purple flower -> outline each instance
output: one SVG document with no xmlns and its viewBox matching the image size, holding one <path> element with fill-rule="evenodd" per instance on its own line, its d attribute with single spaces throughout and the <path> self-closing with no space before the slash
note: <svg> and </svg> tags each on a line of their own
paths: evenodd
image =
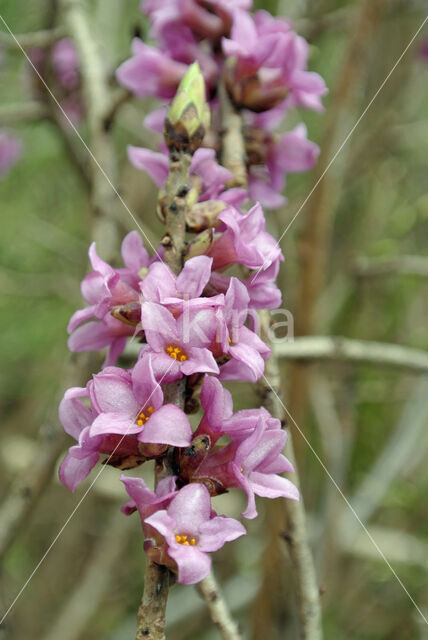
<svg viewBox="0 0 428 640">
<path fill-rule="evenodd" d="M 220 295 L 212 297 L 200 297 L 210 278 L 212 259 L 205 256 L 197 256 L 186 261 L 180 273 L 177 277 L 166 264 L 158 262 L 151 265 L 147 274 L 141 284 L 141 290 L 146 301 L 159 303 L 167 307 L 175 317 L 182 313 L 185 307 L 189 310 L 208 308 L 216 308 L 224 303 L 224 296 Z"/>
<path fill-rule="evenodd" d="M 60 83 L 65 89 L 69 90 L 78 89 L 80 82 L 80 75 L 78 54 L 74 42 L 69 38 L 63 38 L 54 44 L 51 51 L 52 64 L 57 77 Z"/>
<path fill-rule="evenodd" d="M 261 206 L 258 202 L 247 214 L 242 214 L 236 208 L 229 206 L 217 216 L 223 224 L 226 230 L 215 239 L 207 254 L 214 259 L 212 270 L 220 270 L 232 264 L 239 263 L 250 269 L 267 268 L 274 262 L 283 260 L 281 250 L 275 239 L 265 231 L 265 220 Z"/>
<path fill-rule="evenodd" d="M 258 112 L 269 110 L 282 102 L 287 98 L 289 106 L 298 105 L 319 110 L 323 109 L 320 98 L 326 91 L 325 84 L 319 75 L 306 71 L 308 52 L 308 46 L 305 40 L 294 33 L 287 22 L 273 18 L 267 18 L 265 12 L 261 15 L 255 14 L 254 18 L 242 10 L 236 9 L 230 39 L 226 38 L 222 40 L 224 54 L 231 59 L 226 64 L 226 81 L 229 92 L 237 105 Z"/>
<path fill-rule="evenodd" d="M 279 270 L 279 261 L 276 261 L 266 268 L 259 271 L 255 271 L 250 274 L 247 280 L 240 281 L 246 287 L 249 297 L 249 301 L 248 305 L 249 309 L 276 309 L 281 306 L 282 298 L 281 292 L 275 283 Z M 216 272 L 212 272 L 209 284 L 210 295 L 221 293 L 226 293 L 229 286 L 231 278 L 223 274 Z"/>
<path fill-rule="evenodd" d="M 120 65 L 116 72 L 117 81 L 135 94 L 140 97 L 154 96 L 168 100 L 174 96 L 179 83 L 187 68 L 185 64 L 175 61 L 167 54 L 154 47 L 145 44 L 140 39 L 134 38 L 132 48 L 133 56 Z"/>
<path fill-rule="evenodd" d="M 98 415 L 97 410 L 92 407 L 88 408 L 84 402 L 89 400 L 89 393 L 88 388 L 81 388 L 75 387 L 67 390 L 59 408 L 59 418 L 66 432 L 74 438 L 78 444 L 71 447 L 68 452 L 60 467 L 59 474 L 61 482 L 74 492 L 76 488 L 87 476 L 98 461 L 100 454 L 114 454 L 118 456 L 140 456 L 139 444 L 135 435 L 129 435 L 124 438 L 116 435 L 98 436 L 91 436 L 89 428 Z"/>
<path fill-rule="evenodd" d="M 211 309 L 193 310 L 185 303 L 183 312 L 177 320 L 169 310 L 159 304 L 151 302 L 146 302 L 142 304 L 141 319 L 148 347 L 143 353 L 153 353 L 153 364 L 157 378 L 164 376 L 164 382 L 171 382 L 180 378 L 184 375 L 188 376 L 197 373 L 218 373 L 219 369 L 211 352 L 208 348 L 215 337 L 217 322 L 215 314 Z"/>
<path fill-rule="evenodd" d="M 128 477 L 123 474 L 119 477 L 124 484 L 128 493 L 132 500 L 127 502 L 121 509 L 124 514 L 129 515 L 138 509 L 142 523 L 144 527 L 144 519 L 148 517 L 157 510 L 166 508 L 172 499 L 177 493 L 175 476 L 169 476 L 160 480 L 156 487 L 155 491 L 150 490 L 142 478 L 134 477 Z"/>
<path fill-rule="evenodd" d="M 22 152 L 22 145 L 20 141 L 5 130 L 0 129 L 0 176 L 5 175 L 13 166 L 18 160 Z"/>
<path fill-rule="evenodd" d="M 276 474 L 293 471 L 293 467 L 281 452 L 285 446 L 287 434 L 278 427 L 277 421 L 269 424 L 268 412 L 256 414 L 257 410 L 248 410 L 244 412 L 239 412 L 229 419 L 224 427 L 233 438 L 231 443 L 221 450 L 208 457 L 203 463 L 198 471 L 198 475 L 216 477 L 226 487 L 240 487 L 246 492 L 248 500 L 247 506 L 242 515 L 247 518 L 252 519 L 257 516 L 255 501 L 255 495 L 270 498 L 284 497 L 299 500 L 299 494 L 297 488 L 287 479 Z M 254 428 L 254 420 L 258 420 Z"/>
<path fill-rule="evenodd" d="M 264 361 L 270 356 L 271 351 L 258 336 L 244 325 L 248 314 L 249 296 L 245 285 L 236 278 L 232 277 L 226 294 L 223 308 L 218 310 L 222 317 L 220 336 L 220 344 L 223 354 L 227 354 L 231 359 L 220 367 L 220 380 L 236 380 L 256 382 L 262 376 L 264 369 Z"/>
<path fill-rule="evenodd" d="M 300 124 L 293 130 L 280 136 L 277 141 L 271 139 L 267 146 L 263 165 L 254 165 L 250 167 L 249 178 L 249 192 L 252 199 L 260 201 L 264 205 L 270 208 L 276 208 L 283 205 L 286 201 L 281 194 L 285 185 L 286 174 L 306 171 L 312 168 L 316 163 L 319 153 L 319 147 L 307 139 L 307 131 L 305 125 Z"/>
<path fill-rule="evenodd" d="M 141 238 L 137 232 L 132 231 L 124 239 L 122 245 L 122 256 L 126 267 L 121 269 L 114 269 L 97 255 L 94 242 L 90 247 L 89 255 L 93 271 L 86 276 L 82 282 L 81 289 L 84 298 L 90 305 L 74 313 L 68 325 L 68 332 L 72 334 L 69 339 L 68 344 L 71 351 L 78 351 L 97 350 L 109 346 L 109 351 L 104 365 L 107 366 L 115 363 L 125 346 L 127 337 L 134 334 L 135 328 L 113 317 L 111 313 L 113 306 L 139 302 L 141 295 L 139 291 L 140 273 L 142 269 L 147 269 L 150 263 L 150 259 L 142 244 Z M 95 321 L 85 322 L 95 317 Z"/>
<path fill-rule="evenodd" d="M 145 524 L 155 528 L 163 538 L 167 547 L 168 554 L 173 561 L 172 565 L 178 573 L 178 582 L 185 584 L 194 584 L 204 579 L 211 570 L 211 560 L 208 554 L 221 548 L 226 542 L 231 541 L 246 533 L 245 529 L 242 524 L 231 518 L 213 515 L 209 492 L 202 484 L 191 484 L 182 488 L 166 509 L 157 512 L 145 519 Z"/>
<path fill-rule="evenodd" d="M 225 190 L 225 184 L 233 177 L 230 171 L 221 166 L 216 162 L 214 149 L 199 148 L 193 156 L 190 168 L 190 173 L 197 189 L 199 201 L 215 199 Z M 128 154 L 130 161 L 136 168 L 147 172 L 159 188 L 163 187 L 168 176 L 169 166 L 169 160 L 166 154 L 152 151 L 148 149 L 136 147 L 128 145 Z"/>
<path fill-rule="evenodd" d="M 123 435 L 137 435 L 137 440 L 142 443 L 165 444 L 180 447 L 189 445 L 192 437 L 192 431 L 188 418 L 180 408 L 172 404 L 163 404 L 164 398 L 162 389 L 160 385 L 163 380 L 156 381 L 153 371 L 151 357 L 146 356 L 139 360 L 131 372 L 114 367 L 107 368 L 99 374 L 95 375 L 88 385 L 91 402 L 99 414 L 90 426 L 90 436 L 118 434 Z"/>
</svg>

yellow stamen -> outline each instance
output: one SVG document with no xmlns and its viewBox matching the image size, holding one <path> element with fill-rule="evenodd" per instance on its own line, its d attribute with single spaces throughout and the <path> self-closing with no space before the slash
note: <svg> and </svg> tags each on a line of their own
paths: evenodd
<svg viewBox="0 0 428 640">
<path fill-rule="evenodd" d="M 175 360 L 177 360 L 181 362 L 184 362 L 188 357 L 184 350 L 180 347 L 176 345 L 171 344 L 167 346 L 165 350 L 168 355 Z"/>
<path fill-rule="evenodd" d="M 154 412 L 155 411 L 153 406 L 149 406 L 145 411 L 141 411 L 138 415 L 136 420 L 136 424 L 139 426 L 143 426 Z"/>
<path fill-rule="evenodd" d="M 189 536 L 185 534 L 176 534 L 175 537 L 176 542 L 182 545 L 187 546 L 195 546 L 197 543 L 196 538 L 192 537 L 189 542 Z"/>
</svg>

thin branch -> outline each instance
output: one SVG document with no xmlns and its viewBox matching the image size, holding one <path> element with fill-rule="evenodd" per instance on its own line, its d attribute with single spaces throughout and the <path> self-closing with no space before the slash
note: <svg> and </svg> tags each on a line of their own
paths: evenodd
<svg viewBox="0 0 428 640">
<path fill-rule="evenodd" d="M 428 392 L 428 377 L 423 377 L 405 407 L 396 427 L 393 431 L 390 438 L 373 465 L 350 500 L 358 516 L 363 523 L 367 522 L 379 506 L 383 498 L 392 484 L 408 466 L 417 453 L 422 453 L 428 449 L 428 443 L 425 436 L 428 413 L 428 407 L 426 399 Z M 347 508 L 341 515 L 339 522 L 340 537 L 352 541 L 358 534 L 360 526 L 352 513 Z"/>
<path fill-rule="evenodd" d="M 78 49 L 89 136 L 89 145 L 96 162 L 91 157 L 90 164 L 91 200 L 93 215 L 97 222 L 94 232 L 95 241 L 102 247 L 107 255 L 114 255 L 117 242 L 117 203 L 116 194 L 110 182 L 115 183 L 117 176 L 116 156 L 109 133 L 104 127 L 104 119 L 111 106 L 111 98 L 107 72 L 103 63 L 102 53 L 96 39 L 95 27 L 89 20 L 87 3 L 76 0 L 62 0 L 61 4 L 70 34 L 73 38 Z"/>
<path fill-rule="evenodd" d="M 349 26 L 349 37 L 347 46 L 342 56 L 342 61 L 326 115 L 326 121 L 322 140 L 320 145 L 321 151 L 314 175 L 314 189 L 302 215 L 305 221 L 300 248 L 301 274 L 298 280 L 299 285 L 296 321 L 296 335 L 306 335 L 314 332 L 318 318 L 317 313 L 319 300 L 326 280 L 335 215 L 342 191 L 347 163 L 346 158 L 352 148 L 348 145 L 341 151 L 341 160 L 330 165 L 334 156 L 354 123 L 354 116 L 357 111 L 368 63 L 371 45 L 377 34 L 377 27 L 385 0 L 364 0 L 355 7 L 355 15 Z M 307 406 L 308 390 L 306 371 L 296 363 L 290 375 L 289 408 L 297 424 L 302 424 Z"/>
<path fill-rule="evenodd" d="M 164 250 L 164 259 L 167 265 L 178 275 L 181 271 L 184 259 L 185 239 L 186 198 L 188 191 L 190 178 L 189 173 L 191 158 L 189 154 L 171 152 L 169 174 L 165 188 L 167 212 L 166 217 L 166 232 L 163 239 Z M 168 568 L 149 561 L 145 571 L 143 596 L 137 615 L 137 626 L 136 639 L 163 640 L 165 636 L 166 618 L 166 607 L 168 596 L 169 585 L 173 578 Z M 184 409 L 184 390 L 185 378 L 165 386 L 165 402 L 173 403 Z M 158 482 L 162 476 L 173 474 L 168 453 L 163 460 L 156 465 L 154 481 Z"/>
<path fill-rule="evenodd" d="M 129 90 L 125 89 L 119 89 L 113 97 L 112 103 L 110 107 L 104 117 L 104 127 L 107 132 L 110 129 L 115 119 L 117 114 L 123 105 L 127 103 L 131 98 L 133 94 Z"/>
<path fill-rule="evenodd" d="M 424 277 L 428 277 L 428 257 L 412 255 L 402 255 L 391 258 L 379 258 L 375 259 L 365 258 L 359 258 L 356 263 L 354 272 L 356 276 L 363 278 L 374 277 L 385 277 L 397 274 L 408 275 L 414 275 Z"/>
<path fill-rule="evenodd" d="M 74 592 L 67 598 L 63 608 L 51 626 L 44 640 L 78 640 L 83 637 L 91 619 L 96 613 L 115 577 L 115 570 L 129 542 L 134 523 L 133 518 L 125 518 L 115 505 L 111 519 L 104 525 L 102 535 L 96 542 L 92 555 L 86 563 L 83 575 L 79 577 Z"/>
<path fill-rule="evenodd" d="M 366 364 L 371 364 L 384 367 L 391 367 L 417 373 L 428 373 L 428 352 L 422 350 L 404 346 L 378 342 L 357 340 L 341 337 L 308 336 L 296 338 L 291 342 L 285 342 L 275 345 L 275 353 L 278 358 L 309 362 L 324 360 L 334 362 L 352 362 Z"/>
<path fill-rule="evenodd" d="M 296 588 L 296 594 L 299 613 L 301 639 L 306 640 L 318 640 L 322 639 L 321 616 L 321 609 L 319 597 L 319 589 L 313 559 L 308 540 L 305 510 L 302 495 L 299 501 L 287 499 L 283 501 L 283 508 L 285 512 L 286 530 L 283 535 L 288 547 L 293 569 L 293 576 Z M 284 422 L 285 417 L 283 407 L 279 398 L 280 378 L 278 362 L 275 352 L 266 363 L 264 380 L 259 383 L 260 395 L 263 404 L 273 416 Z M 289 477 L 300 490 L 299 478 L 296 465 L 291 431 L 289 431 L 286 452 L 287 456 L 296 471 Z M 260 313 L 261 329 L 261 335 L 265 342 L 269 334 L 269 313 L 264 311 Z"/>
<path fill-rule="evenodd" d="M 213 574 L 211 572 L 205 579 L 198 584 L 198 589 L 205 601 L 211 616 L 213 622 L 217 628 L 223 640 L 241 640 L 241 635 L 237 625 L 231 617 L 228 607 L 217 582 Z"/>
<path fill-rule="evenodd" d="M 19 43 L 19 46 L 14 38 L 3 32 L 0 32 L 0 45 L 2 48 L 20 52 L 20 46 L 25 49 L 35 47 L 49 47 L 65 35 L 63 27 L 58 27 L 53 29 L 48 29 L 16 35 L 16 39 Z"/>
<path fill-rule="evenodd" d="M 242 128 L 242 119 L 240 114 L 233 106 L 227 94 L 227 91 L 223 83 L 220 82 L 219 89 L 222 123 L 222 152 L 221 156 L 223 166 L 229 170 L 234 176 L 232 186 L 246 188 L 248 180 L 247 179 L 246 158 L 245 143 Z"/>
<path fill-rule="evenodd" d="M 38 502 L 41 496 L 50 483 L 59 456 L 68 442 L 67 435 L 57 422 L 55 405 L 55 419 L 52 415 L 52 423 L 56 426 L 52 428 L 41 430 L 40 440 L 34 460 L 28 465 L 26 470 L 19 473 L 13 481 L 3 502 L 0 506 L 0 562 L 16 538 L 22 526 Z M 65 369 L 65 375 L 61 381 L 69 386 L 81 383 L 88 373 L 87 358 L 80 354 L 73 354 Z"/>
<path fill-rule="evenodd" d="M 18 124 L 40 120 L 48 117 L 49 113 L 45 105 L 35 100 L 26 102 L 5 104 L 0 106 L 0 126 L 10 126 Z"/>
<path fill-rule="evenodd" d="M 300 501 L 283 500 L 281 504 L 287 527 L 286 538 L 289 542 L 289 550 L 293 568 L 293 576 L 296 587 L 301 637 L 305 640 L 322 640 L 321 611 L 317 581 L 312 555 L 308 542 L 304 504 L 302 497 Z M 222 144 L 222 164 L 232 171 L 235 177 L 235 184 L 244 187 L 247 183 L 247 172 L 245 154 L 245 146 L 242 129 L 242 119 L 231 104 L 224 87 L 220 87 L 223 135 Z M 284 422 L 284 411 L 278 396 L 281 382 L 277 358 L 274 352 L 265 365 L 265 376 L 259 383 L 259 393 L 262 404 L 273 416 Z M 269 311 L 260 311 L 261 338 L 269 345 L 271 332 L 270 333 Z M 272 570 L 278 573 L 278 567 L 272 568 L 268 562 L 262 587 L 257 599 L 266 600 L 264 588 L 267 582 L 271 588 Z M 289 433 L 288 444 L 288 455 L 296 471 L 293 475 L 293 482 L 299 487 L 298 471 L 294 461 L 294 454 L 291 433 Z M 278 521 L 272 533 L 275 542 L 266 549 L 266 555 L 272 555 L 272 546 L 278 548 Z M 274 609 L 271 602 L 268 607 L 263 609 L 265 618 L 272 618 Z M 274 597 L 278 600 L 279 593 L 275 593 Z"/>
</svg>

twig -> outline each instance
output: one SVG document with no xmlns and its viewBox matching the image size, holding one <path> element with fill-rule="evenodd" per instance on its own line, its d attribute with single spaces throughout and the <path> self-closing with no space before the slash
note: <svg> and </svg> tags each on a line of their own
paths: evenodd
<svg viewBox="0 0 428 640">
<path fill-rule="evenodd" d="M 234 176 L 232 186 L 246 188 L 248 180 L 247 179 L 246 158 L 245 143 L 242 128 L 242 119 L 240 114 L 233 106 L 227 94 L 227 91 L 223 83 L 220 83 L 219 90 L 222 124 L 222 150 L 221 157 L 223 166 L 229 170 Z"/>
<path fill-rule="evenodd" d="M 104 118 L 110 107 L 111 101 L 107 72 L 103 64 L 103 60 L 94 31 L 94 25 L 90 24 L 86 4 L 78 0 L 62 0 L 62 7 L 70 33 L 74 40 L 78 49 L 87 117 L 90 147 L 96 162 L 91 157 L 90 166 L 91 192 L 91 200 L 93 215 L 97 222 L 94 232 L 95 239 L 104 250 L 107 255 L 114 253 L 116 248 L 117 228 L 116 194 L 110 183 L 115 183 L 117 175 L 116 157 L 109 133 L 104 126 Z M 100 165 L 104 171 L 106 175 L 100 170 Z"/>
<path fill-rule="evenodd" d="M 279 358 L 309 362 L 323 360 L 335 362 L 347 362 L 364 363 L 387 367 L 392 367 L 418 373 L 428 373 L 428 352 L 418 349 L 399 345 L 370 341 L 365 341 L 339 337 L 313 336 L 304 336 L 306 337 L 295 338 L 293 342 L 286 342 L 275 345 L 275 354 Z"/>
<path fill-rule="evenodd" d="M 14 38 L 3 32 L 0 32 L 0 46 L 5 49 L 20 51 L 20 46 L 25 49 L 33 47 L 48 47 L 64 36 L 64 30 L 61 26 L 53 29 L 46 29 L 39 31 L 15 35 L 16 39 L 19 43 L 19 46 Z"/>
<path fill-rule="evenodd" d="M 341 194 L 346 163 L 345 153 L 349 153 L 350 147 L 345 147 L 340 160 L 327 169 L 334 154 L 351 128 L 353 115 L 357 108 L 372 41 L 376 36 L 376 28 L 385 0 L 365 0 L 356 7 L 356 15 L 349 28 L 349 43 L 342 57 L 342 62 L 327 113 L 319 160 L 315 169 L 314 183 L 316 187 L 306 206 L 305 221 L 300 250 L 301 254 L 301 271 L 296 320 L 296 335 L 305 335 L 313 333 L 316 326 L 318 303 L 325 282 L 335 215 Z M 290 376 L 289 408 L 297 423 L 303 423 L 307 402 L 308 377 L 305 369 L 296 363 Z"/>
<path fill-rule="evenodd" d="M 218 629 L 223 640 L 240 640 L 241 636 L 238 627 L 232 618 L 214 575 L 211 572 L 205 579 L 198 584 L 198 589 L 205 601 L 209 610 L 213 622 Z"/>
<path fill-rule="evenodd" d="M 366 523 L 378 507 L 390 486 L 399 476 L 420 449 L 427 450 L 428 444 L 424 437 L 428 414 L 428 406 L 426 401 L 428 390 L 428 377 L 421 379 L 415 391 L 404 408 L 403 412 L 389 440 L 370 470 L 350 500 L 361 521 Z M 360 527 L 358 522 L 352 514 L 347 510 L 342 512 L 339 524 L 341 538 L 346 538 L 351 542 L 358 534 Z"/>
<path fill-rule="evenodd" d="M 300 630 L 301 638 L 305 640 L 318 640 L 322 639 L 321 616 L 321 609 L 319 597 L 319 589 L 312 556 L 308 540 L 305 510 L 302 495 L 300 501 L 284 500 L 281 505 L 285 513 L 286 529 L 284 533 L 284 538 L 287 543 L 293 567 L 293 576 L 296 588 L 296 595 L 299 612 Z M 277 358 L 274 353 L 266 363 L 264 380 L 260 382 L 259 386 L 262 403 L 274 417 L 284 421 L 284 410 L 278 394 L 280 386 L 280 375 Z M 300 489 L 291 431 L 289 431 L 286 452 L 288 457 L 295 470 L 291 478 L 294 484 Z M 269 313 L 263 310 L 260 314 L 262 340 L 266 340 L 269 335 Z"/>
<path fill-rule="evenodd" d="M 184 258 L 185 238 L 186 197 L 189 187 L 189 173 L 191 158 L 189 154 L 171 152 L 169 174 L 166 185 L 166 232 L 163 239 L 165 263 L 177 274 L 181 271 Z M 138 610 L 136 639 L 163 640 L 165 636 L 166 621 L 165 616 L 169 585 L 172 580 L 172 575 L 168 568 L 150 561 L 146 568 L 144 580 L 144 591 L 142 600 Z M 185 378 L 165 386 L 165 401 L 173 403 L 182 408 L 184 407 L 184 390 Z M 163 475 L 171 475 L 171 470 L 168 452 L 163 461 L 156 465 L 155 474 L 156 483 Z"/>
<path fill-rule="evenodd" d="M 114 96 L 112 102 L 108 111 L 104 117 L 104 127 L 107 132 L 110 129 L 117 114 L 121 107 L 129 101 L 133 94 L 128 90 L 124 89 L 120 89 Z"/>
<path fill-rule="evenodd" d="M 115 504 L 113 514 L 110 521 L 105 524 L 102 535 L 95 545 L 93 555 L 88 560 L 84 574 L 79 577 L 75 590 L 66 601 L 56 620 L 51 626 L 45 640 L 78 640 L 83 637 L 88 624 L 102 602 L 115 577 L 115 568 L 119 562 L 129 542 L 134 523 L 133 518 L 125 518 Z"/>
<path fill-rule="evenodd" d="M 365 258 L 359 258 L 356 263 L 355 268 L 355 275 L 362 278 L 371 277 L 387 277 L 395 274 L 412 275 L 428 277 L 428 257 L 412 255 L 402 255 L 391 258 L 379 258 L 375 259 Z"/>
<path fill-rule="evenodd" d="M 48 111 L 44 105 L 37 101 L 27 101 L 29 102 L 5 104 L 0 106 L 0 126 L 9 126 L 27 122 L 37 121 L 48 117 Z"/>
<path fill-rule="evenodd" d="M 319 591 L 312 557 L 307 537 L 303 499 L 299 501 L 287 500 L 281 501 L 281 509 L 285 515 L 290 556 L 293 564 L 293 575 L 296 587 L 301 637 L 305 640 L 320 640 L 322 636 Z M 245 187 L 247 183 L 247 174 L 241 116 L 233 109 L 224 87 L 220 87 L 221 99 L 223 135 L 222 144 L 222 164 L 231 170 L 235 177 L 235 183 Z M 259 392 L 262 403 L 273 416 L 284 422 L 284 411 L 278 396 L 281 383 L 278 362 L 274 352 L 265 365 L 265 375 L 259 384 Z M 269 313 L 262 310 L 259 314 L 262 339 L 269 344 L 270 335 Z M 272 574 L 270 566 L 265 572 L 263 584 L 257 599 L 266 600 L 264 588 L 268 582 L 270 588 Z M 272 612 L 276 609 L 270 601 L 268 607 L 263 608 L 264 618 L 272 624 Z M 288 454 L 293 464 L 294 456 L 291 432 L 288 441 Z M 271 532 L 275 541 L 273 547 L 278 547 L 279 530 Z M 293 475 L 293 481 L 299 487 L 297 467 L 294 463 L 296 471 Z M 265 553 L 272 556 L 272 547 L 270 543 Z M 281 594 L 274 593 L 274 597 L 277 601 Z"/>
<path fill-rule="evenodd" d="M 28 465 L 27 470 L 19 473 L 13 482 L 3 502 L 0 506 L 0 562 L 20 531 L 22 525 L 26 520 L 50 482 L 58 458 L 69 439 L 61 427 L 57 427 L 42 430 L 40 438 L 41 442 L 37 448 L 37 452 L 32 463 Z M 87 359 L 80 354 L 78 358 L 74 353 L 66 367 L 63 383 L 72 384 L 78 384 L 86 377 L 88 368 Z M 57 425 L 56 417 L 52 422 Z"/>
</svg>

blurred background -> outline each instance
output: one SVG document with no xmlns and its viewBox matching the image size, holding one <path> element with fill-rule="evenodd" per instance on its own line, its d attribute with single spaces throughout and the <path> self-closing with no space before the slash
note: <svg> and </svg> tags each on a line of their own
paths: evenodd
<svg viewBox="0 0 428 640">
<path fill-rule="evenodd" d="M 329 169 L 330 161 L 426 18 L 426 3 L 416 1 L 255 0 L 255 6 L 293 19 L 296 30 L 310 40 L 310 69 L 321 73 L 329 89 L 325 114 L 291 113 L 282 127 L 285 131 L 304 119 L 309 135 L 323 150 L 315 170 L 287 178 L 287 206 L 267 216 L 270 229 L 278 238 L 304 202 L 303 208 L 281 241 L 286 260 L 279 277 L 285 305 L 293 313 L 295 334 L 329 335 L 408 346 L 423 352 L 428 346 L 428 22 L 421 30 Z M 82 306 L 79 283 L 86 270 L 93 218 L 84 169 L 88 154 L 78 137 L 68 126 L 0 20 L 0 146 L 7 136 L 17 162 L 0 176 L 0 349 L 2 356 L 0 379 L 1 426 L 0 469 L 2 504 L 0 508 L 0 610 L 5 612 L 85 493 L 92 477 L 73 495 L 57 481 L 56 468 L 71 440 L 59 434 L 56 408 L 65 388 L 70 385 L 66 327 L 71 313 Z M 428 468 L 428 366 L 412 372 L 412 360 L 399 369 L 381 363 L 327 362 L 302 363 L 285 357 L 282 363 L 283 392 L 287 408 L 391 565 L 387 564 L 296 428 L 295 442 L 310 535 L 321 588 L 325 639 L 412 640 L 428 638 L 426 625 L 411 599 L 428 614 Z M 145 560 L 138 517 L 125 518 L 118 509 L 127 499 L 116 470 L 107 467 L 68 523 L 0 628 L 0 639 L 123 640 L 134 637 L 136 612 L 142 592 Z M 214 565 L 230 605 L 249 639 L 297 638 L 292 580 L 285 542 L 271 532 L 280 529 L 281 502 L 260 503 L 260 518 L 246 522 L 249 535 L 215 553 Z M 157 193 L 151 182 L 126 162 L 126 143 L 155 148 L 157 142 L 142 125 L 143 116 L 153 105 L 122 95 L 114 80 L 114 69 L 129 56 L 131 37 L 148 32 L 136 0 L 89 1 L 92 23 L 118 107 L 108 134 L 114 147 L 118 190 L 155 245 L 163 231 L 154 214 Z M 49 70 L 52 89 L 86 140 L 85 109 L 73 82 L 61 87 L 46 60 L 46 47 L 19 35 L 55 28 L 56 40 L 64 34 L 63 21 L 50 0 L 2 0 L 0 13 L 38 68 Z M 192 587 L 176 586 L 168 603 L 168 637 L 176 639 L 216 639 L 201 599 Z M 219 498 L 221 512 L 238 518 L 243 505 L 238 491 Z M 252 388 L 242 384 L 233 388 L 237 410 L 257 402 Z M 132 218 L 116 203 L 115 224 L 121 235 L 135 228 Z M 72 366 L 96 368 L 94 359 Z"/>
</svg>

